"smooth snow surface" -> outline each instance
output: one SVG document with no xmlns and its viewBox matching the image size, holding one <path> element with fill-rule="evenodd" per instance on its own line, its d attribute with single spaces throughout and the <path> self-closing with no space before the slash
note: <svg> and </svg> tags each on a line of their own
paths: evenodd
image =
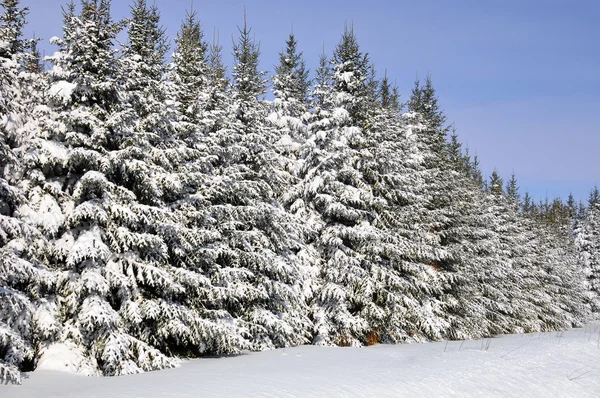
<svg viewBox="0 0 600 398">
<path fill-rule="evenodd" d="M 123 397 L 265 397 L 600 397 L 600 325 L 596 324 L 585 328 L 562 332 L 506 336 L 487 340 L 444 342 L 427 344 L 381 345 L 365 348 L 348 348 L 303 346 L 225 358 L 202 359 L 185 362 L 180 368 L 128 376 L 105 378 L 79 376 L 55 371 L 37 371 L 28 375 L 22 386 L 0 385 L 0 396 L 4 398 L 49 397 Z"/>
</svg>

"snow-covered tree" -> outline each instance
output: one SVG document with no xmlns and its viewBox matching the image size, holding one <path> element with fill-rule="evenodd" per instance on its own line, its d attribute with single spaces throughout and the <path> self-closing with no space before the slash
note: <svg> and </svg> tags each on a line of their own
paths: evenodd
<svg viewBox="0 0 600 398">
<path fill-rule="evenodd" d="M 372 98 L 369 96 L 370 88 L 368 84 L 369 68 L 369 59 L 368 54 L 361 52 L 353 27 L 346 26 L 341 39 L 334 51 L 332 59 L 333 72 L 333 92 L 337 95 L 334 99 L 337 106 L 343 106 L 349 114 L 349 120 L 354 125 L 362 128 L 368 125 L 370 114 Z"/>
<path fill-rule="evenodd" d="M 579 222 L 574 231 L 575 241 L 578 254 L 578 260 L 581 267 L 586 298 L 595 316 L 600 312 L 600 190 L 595 186 L 591 191 L 589 196 L 587 210 L 582 221 Z"/>
<path fill-rule="evenodd" d="M 285 51 L 279 54 L 279 63 L 275 68 L 275 75 L 273 78 L 273 91 L 276 98 L 274 102 L 276 108 L 286 116 L 299 117 L 306 111 L 309 85 L 308 76 L 309 72 L 305 65 L 302 52 L 297 49 L 298 44 L 293 33 L 291 33 L 286 41 Z"/>
<path fill-rule="evenodd" d="M 278 142 L 278 147 L 282 152 L 287 154 L 290 159 L 297 160 L 299 156 L 298 151 L 307 134 L 306 119 L 310 116 L 306 113 L 308 108 L 309 73 L 305 66 L 302 53 L 297 48 L 298 44 L 294 35 L 290 34 L 286 42 L 286 49 L 279 54 L 279 63 L 275 69 L 276 74 L 273 78 L 273 92 L 275 96 L 268 119 L 272 122 L 281 137 Z M 290 167 L 293 174 L 297 168 L 297 164 L 291 163 Z"/>
<path fill-rule="evenodd" d="M 504 184 L 503 180 L 500 176 L 496 170 L 494 170 L 490 176 L 490 180 L 488 185 L 489 189 L 489 192 L 495 195 L 499 196 L 504 194 Z"/>
<path fill-rule="evenodd" d="M 1 3 L 4 13 L 0 15 L 0 118 L 0 382 L 20 383 L 21 378 L 20 371 L 32 369 L 35 365 L 37 344 L 53 332 L 52 326 L 44 322 L 39 316 L 44 311 L 38 309 L 45 304 L 44 295 L 53 287 L 53 276 L 40 262 L 47 247 L 39 231 L 19 218 L 18 210 L 24 200 L 19 182 L 23 175 L 19 159 L 14 149 L 21 145 L 25 105 L 28 101 L 22 89 L 21 80 L 22 65 L 19 61 L 23 59 L 25 48 L 21 34 L 21 30 L 25 22 L 26 9 L 21 9 L 18 1 L 6 0 Z"/>
<path fill-rule="evenodd" d="M 329 60 L 323 48 L 323 53 L 319 56 L 319 65 L 315 72 L 315 75 L 313 79 L 313 85 L 310 102 L 313 113 L 318 113 L 318 108 L 323 108 L 325 105 L 325 100 L 331 89 L 331 69 Z"/>
<path fill-rule="evenodd" d="M 207 64 L 208 46 L 204 39 L 204 34 L 199 21 L 198 16 L 196 11 L 188 11 L 175 40 L 176 46 L 173 56 L 173 69 L 171 78 L 175 86 L 177 102 L 178 102 L 182 113 L 188 122 L 197 123 L 200 119 L 200 95 L 208 87 L 208 76 L 209 72 Z"/>
<path fill-rule="evenodd" d="M 184 348 L 207 346 L 199 337 L 207 328 L 195 311 L 182 303 L 188 292 L 182 283 L 199 278 L 170 270 L 168 245 L 165 241 L 174 218 L 161 204 L 178 190 L 176 181 L 164 178 L 165 173 L 159 173 L 152 180 L 152 172 L 161 169 L 152 159 L 143 146 L 153 134 L 144 134 L 147 128 L 157 129 L 143 114 L 150 98 L 135 95 L 142 90 L 152 91 L 142 79 L 153 71 L 142 71 L 129 82 L 124 93 L 120 92 L 113 41 L 121 26 L 110 21 L 110 1 L 82 1 L 81 13 L 76 16 L 73 5 L 66 10 L 63 38 L 54 40 L 61 49 L 49 59 L 55 64 L 49 73 L 50 80 L 48 118 L 38 136 L 31 140 L 25 161 L 32 182 L 25 191 L 29 201 L 18 210 L 21 216 L 37 227 L 52 243 L 52 249 L 45 259 L 56 274 L 57 292 L 55 298 L 49 297 L 62 326 L 54 338 L 57 344 L 71 345 L 82 353 L 78 370 L 109 375 L 156 369 L 175 364 L 165 356 Z M 127 114 L 139 116 L 141 126 L 126 119 Z M 129 61 L 135 62 L 134 50 L 130 47 Z M 130 108 L 125 109 L 122 98 Z"/>
</svg>

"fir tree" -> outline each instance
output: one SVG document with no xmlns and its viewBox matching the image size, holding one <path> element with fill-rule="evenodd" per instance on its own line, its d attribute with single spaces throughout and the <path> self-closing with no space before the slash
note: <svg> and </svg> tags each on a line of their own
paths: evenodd
<svg viewBox="0 0 600 398">
<path fill-rule="evenodd" d="M 492 194 L 496 195 L 500 195 L 504 194 L 503 180 L 499 175 L 495 169 L 490 176 L 489 186 L 489 190 Z"/>
<path fill-rule="evenodd" d="M 317 110 L 325 107 L 326 94 L 331 90 L 331 71 L 330 64 L 323 48 L 323 51 L 319 58 L 319 66 L 316 70 L 314 79 L 313 80 L 313 87 L 311 95 L 311 102 L 314 114 L 319 111 Z"/>
<path fill-rule="evenodd" d="M 423 118 L 429 130 L 421 132 L 424 136 L 424 142 L 433 150 L 436 155 L 435 162 L 441 162 L 445 156 L 446 136 L 449 128 L 445 126 L 446 117 L 438 103 L 438 98 L 432 82 L 431 75 L 427 74 L 424 85 L 417 79 L 412 90 L 408 105 L 409 112 L 419 113 Z"/>
<path fill-rule="evenodd" d="M 574 232 L 576 245 L 578 252 L 578 260 L 581 265 L 586 299 L 589 304 L 591 309 L 594 314 L 600 313 L 600 191 L 596 185 L 590 192 L 588 200 L 587 210 L 583 220 Z"/>
<path fill-rule="evenodd" d="M 1 50 L 3 58 L 9 58 L 14 55 L 22 53 L 25 49 L 25 45 L 22 36 L 22 32 L 26 22 L 26 17 L 29 11 L 27 7 L 21 8 L 20 5 L 20 0 L 3 0 L 0 4 L 4 10 L 3 14 L 0 15 L 0 22 L 1 26 L 0 33 L 0 40 L 3 44 Z"/>
<path fill-rule="evenodd" d="M 516 205 L 518 205 L 520 201 L 520 196 L 518 191 L 519 189 L 515 173 L 514 172 L 511 174 L 511 178 L 506 184 L 506 189 L 505 189 L 507 197 Z"/>
<path fill-rule="evenodd" d="M 208 45 L 205 41 L 203 32 L 196 11 L 188 11 L 175 41 L 176 45 L 175 52 L 173 56 L 174 64 L 171 78 L 177 91 L 176 97 L 182 114 L 186 117 L 186 121 L 196 123 L 201 119 L 199 98 L 201 94 L 208 87 L 208 78 L 209 72 L 207 63 L 208 51 Z"/>
<path fill-rule="evenodd" d="M 21 379 L 20 371 L 32 370 L 36 359 L 35 354 L 39 343 L 53 333 L 54 324 L 50 324 L 42 319 L 46 312 L 42 307 L 46 304 L 44 297 L 54 286 L 54 276 L 39 262 L 48 248 L 40 232 L 20 218 L 19 208 L 25 200 L 20 184 L 24 178 L 19 158 L 14 150 L 21 142 L 19 135 L 22 129 L 23 105 L 26 100 L 20 86 L 21 67 L 17 60 L 22 59 L 24 48 L 21 30 L 25 22 L 26 9 L 19 9 L 19 1 L 2 1 L 4 13 L 0 15 L 0 102 L 0 303 L 0 382 L 20 383 Z"/>
<path fill-rule="evenodd" d="M 335 49 L 331 60 L 333 67 L 333 92 L 337 94 L 334 97 L 336 102 L 335 106 L 343 108 L 348 112 L 349 118 L 353 125 L 362 127 L 367 127 L 368 124 L 371 100 L 369 93 L 368 79 L 369 73 L 369 56 L 361 51 L 353 27 L 346 26 L 343 35 Z"/>
<path fill-rule="evenodd" d="M 279 63 L 275 69 L 275 75 L 273 78 L 273 88 L 276 98 L 280 100 L 282 109 L 291 116 L 297 117 L 305 113 L 307 101 L 309 84 L 308 79 L 309 72 L 305 65 L 302 52 L 299 52 L 297 48 L 298 44 L 293 33 L 291 33 L 286 41 L 286 46 L 285 51 L 279 54 Z"/>
<path fill-rule="evenodd" d="M 233 43 L 233 54 L 235 63 L 232 73 L 234 80 L 234 87 L 236 94 L 243 103 L 254 101 L 260 96 L 264 94 L 266 89 L 266 82 L 264 78 L 265 73 L 258 70 L 259 65 L 260 47 L 254 40 L 251 35 L 251 28 L 247 25 L 245 9 L 244 12 L 244 23 L 242 28 L 238 27 L 239 35 L 238 41 Z M 241 120 L 245 120 L 242 116 Z"/>
</svg>

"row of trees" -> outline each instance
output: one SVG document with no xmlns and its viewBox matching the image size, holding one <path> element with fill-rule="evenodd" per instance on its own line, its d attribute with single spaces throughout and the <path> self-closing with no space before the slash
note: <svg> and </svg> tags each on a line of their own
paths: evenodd
<svg viewBox="0 0 600 398">
<path fill-rule="evenodd" d="M 78 355 L 77 370 L 88 374 L 117 375 L 176 366 L 176 358 L 224 354 L 302 344 L 355 345 L 485 337 L 495 334 L 563 329 L 583 323 L 595 308 L 597 288 L 592 270 L 582 284 L 578 254 L 566 231 L 527 216 L 511 190 L 506 195 L 493 179 L 484 186 L 478 162 L 463 151 L 455 133 L 450 136 L 430 78 L 416 83 L 402 115 L 398 92 L 386 76 L 379 81 L 351 28 L 346 28 L 331 58 L 323 53 L 312 82 L 293 34 L 289 36 L 272 80 L 274 101 L 265 101 L 266 75 L 258 69 L 259 49 L 245 20 L 233 49 L 235 63 L 228 78 L 220 44 L 206 44 L 196 13 L 188 13 L 178 33 L 172 64 L 164 64 L 167 47 L 157 8 L 142 0 L 134 0 L 129 20 L 115 23 L 110 17 L 110 0 L 82 0 L 79 9 L 71 2 L 64 10 L 64 28 L 48 72 L 41 69 L 34 43 L 21 38 L 26 13 L 16 0 L 5 0 L 0 33 L 0 76 L 2 128 L 0 138 L 0 377 L 18 382 L 21 371 L 33 369 L 55 344 Z M 128 31 L 127 45 L 115 50 L 114 39 L 123 27 Z"/>
</svg>

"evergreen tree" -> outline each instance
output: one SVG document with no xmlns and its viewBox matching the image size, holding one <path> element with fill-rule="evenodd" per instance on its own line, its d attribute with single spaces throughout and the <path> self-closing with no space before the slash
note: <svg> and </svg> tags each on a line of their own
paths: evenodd
<svg viewBox="0 0 600 398">
<path fill-rule="evenodd" d="M 286 46 L 285 51 L 279 54 L 279 63 L 275 69 L 275 75 L 273 78 L 273 91 L 277 99 L 275 103 L 282 111 L 294 117 L 300 117 L 306 110 L 309 84 L 308 79 L 309 71 L 305 66 L 302 52 L 299 52 L 297 48 L 298 43 L 293 33 L 291 33 L 286 41 Z"/>
<path fill-rule="evenodd" d="M 21 66 L 18 61 L 23 57 L 25 49 L 21 35 L 21 30 L 25 22 L 26 9 L 20 9 L 18 1 L 2 1 L 4 13 L 0 15 L 0 105 L 0 382 L 21 383 L 21 371 L 31 370 L 36 362 L 35 354 L 39 343 L 53 332 L 53 325 L 46 322 L 40 316 L 47 314 L 42 308 L 46 303 L 44 297 L 54 286 L 54 277 L 40 262 L 47 249 L 45 241 L 36 229 L 20 219 L 19 209 L 24 201 L 20 184 L 24 177 L 18 154 L 14 151 L 22 143 L 23 113 L 26 109 L 24 105 L 28 100 L 21 86 Z"/>
<path fill-rule="evenodd" d="M 380 104 L 384 109 L 388 109 L 394 112 L 400 112 L 401 107 L 399 102 L 399 98 L 398 87 L 395 85 L 392 86 L 387 75 L 387 69 L 384 76 L 379 84 L 378 89 L 377 97 L 379 98 Z"/>
<path fill-rule="evenodd" d="M 313 113 L 318 113 L 318 110 L 325 107 L 326 94 L 331 90 L 331 71 L 330 64 L 323 48 L 323 51 L 319 58 L 319 66 L 316 70 L 314 79 L 313 80 L 313 87 L 311 95 L 311 104 L 313 109 Z"/>
<path fill-rule="evenodd" d="M 302 143 L 306 138 L 306 126 L 305 119 L 307 118 L 309 81 L 308 80 L 308 71 L 305 66 L 302 53 L 298 51 L 295 37 L 292 32 L 286 41 L 286 50 L 279 54 L 279 62 L 275 70 L 276 74 L 273 78 L 273 90 L 275 97 L 268 118 L 281 136 L 277 144 L 279 149 L 294 161 L 298 159 L 298 151 Z M 292 173 L 298 168 L 291 162 L 288 167 Z"/>
<path fill-rule="evenodd" d="M 207 89 L 209 72 L 207 63 L 208 51 L 208 44 L 204 41 L 204 36 L 196 11 L 188 11 L 175 40 L 176 44 L 175 52 L 173 56 L 173 69 L 171 78 L 177 91 L 176 96 L 181 112 L 186 117 L 186 121 L 193 123 L 197 123 L 201 118 L 199 114 L 201 107 L 199 100 L 201 93 Z"/>
<path fill-rule="evenodd" d="M 226 68 L 224 64 L 223 65 L 222 54 L 223 46 L 219 42 L 218 37 L 215 33 L 212 44 L 209 47 L 208 63 L 210 74 L 209 72 L 211 83 L 223 88 L 227 85 Z"/>
<path fill-rule="evenodd" d="M 590 192 L 587 209 L 585 217 L 574 232 L 576 245 L 578 252 L 578 260 L 581 265 L 581 269 L 586 297 L 591 309 L 594 314 L 600 313 L 600 191 L 596 185 Z"/>
<path fill-rule="evenodd" d="M 423 118 L 429 130 L 423 132 L 424 141 L 434 152 L 438 156 L 433 160 L 438 163 L 445 157 L 446 135 L 448 131 L 448 127 L 444 126 L 446 118 L 438 103 L 438 98 L 431 79 L 429 73 L 425 80 L 423 87 L 418 79 L 415 82 L 408 104 L 408 108 L 409 112 L 419 113 Z"/>
<path fill-rule="evenodd" d="M 230 101 L 229 81 L 226 75 L 226 68 L 223 63 L 222 56 L 222 51 L 223 47 L 219 43 L 217 36 L 215 36 L 212 43 L 209 48 L 208 60 L 209 78 L 209 85 L 203 94 L 201 104 L 203 111 L 203 118 L 201 122 L 204 126 L 206 131 L 214 133 L 225 126 L 231 110 Z"/>
<path fill-rule="evenodd" d="M 349 116 L 349 122 L 364 129 L 368 125 L 372 102 L 369 93 L 368 79 L 370 62 L 367 54 L 361 51 L 353 27 L 346 26 L 341 39 L 334 51 L 332 59 L 333 71 L 332 79 L 333 85 L 332 89 L 335 94 L 335 106 L 345 109 Z"/>
<path fill-rule="evenodd" d="M 518 205 L 520 201 L 519 188 L 517 184 L 517 180 L 514 171 L 511 175 L 511 179 L 506 183 L 506 194 L 510 201 L 511 201 L 516 205 Z"/>
<path fill-rule="evenodd" d="M 0 33 L 0 41 L 3 42 L 1 49 L 0 47 L 1 55 L 5 58 L 9 58 L 14 55 L 22 53 L 26 47 L 22 37 L 23 29 L 26 23 L 26 17 L 29 11 L 27 7 L 20 8 L 20 0 L 3 0 L 0 4 L 4 10 L 3 14 L 0 15 L 0 22 L 1 26 Z"/>
<path fill-rule="evenodd" d="M 260 47 L 251 36 L 251 28 L 247 25 L 245 9 L 244 11 L 244 23 L 242 28 L 238 27 L 239 35 L 238 41 L 233 43 L 233 54 L 235 63 L 232 73 L 234 80 L 234 84 L 235 92 L 242 103 L 254 102 L 258 97 L 264 94 L 266 89 L 265 72 L 259 71 L 258 67 L 259 65 Z M 240 120 L 244 121 L 246 119 L 242 116 Z M 241 114 L 243 116 L 243 109 Z"/>
<path fill-rule="evenodd" d="M 489 189 L 490 193 L 491 193 L 495 195 L 504 195 L 503 180 L 499 175 L 495 169 L 490 176 Z"/>
<path fill-rule="evenodd" d="M 146 77 L 157 77 L 156 70 L 142 68 L 125 85 L 125 95 L 117 90 L 119 79 L 113 41 L 122 25 L 111 22 L 109 0 L 83 1 L 80 16 L 75 16 L 73 6 L 66 11 L 63 38 L 58 40 L 61 50 L 52 57 L 49 120 L 31 144 L 26 162 L 34 181 L 27 189 L 28 204 L 19 211 L 53 241 L 53 249 L 46 258 L 57 276 L 56 315 L 63 326 L 55 337 L 59 344 L 75 345 L 82 354 L 79 370 L 110 375 L 152 370 L 175 364 L 162 353 L 171 354 L 182 346 L 198 346 L 197 331 L 206 329 L 181 302 L 187 293 L 181 275 L 169 269 L 166 235 L 173 218 L 160 205 L 168 194 L 162 190 L 172 182 L 158 179 L 159 184 L 149 180 L 152 164 L 143 152 L 146 125 L 137 126 L 124 116 L 129 114 L 132 119 L 145 112 L 146 98 L 139 92 L 148 89 Z M 140 45 L 133 33 L 123 62 L 137 63 L 143 47 L 149 56 L 153 51 Z M 126 131 L 133 126 L 141 129 L 139 136 Z M 130 32 L 140 32 L 138 24 Z M 47 211 L 52 217 L 39 216 Z M 157 42 L 148 41 L 150 48 Z"/>
<path fill-rule="evenodd" d="M 244 348 L 259 349 L 289 346 L 308 342 L 309 320 L 301 291 L 308 277 L 302 265 L 306 229 L 299 220 L 286 213 L 276 200 L 292 178 L 286 167 L 288 161 L 276 150 L 277 132 L 266 120 L 266 106 L 258 97 L 263 91 L 262 73 L 258 71 L 258 46 L 250 39 L 250 30 L 245 23 L 239 42 L 234 49 L 236 64 L 233 69 L 234 80 L 229 97 L 218 103 L 215 111 L 222 112 L 221 122 L 201 137 L 198 147 L 202 155 L 195 168 L 203 171 L 205 177 L 199 176 L 194 192 L 187 196 L 178 211 L 185 211 L 189 228 L 204 232 L 205 239 L 203 247 L 199 250 L 198 271 L 207 277 L 212 286 L 212 301 L 203 302 L 206 307 L 217 309 L 232 317 L 238 333 L 227 338 L 240 337 Z"/>
</svg>

